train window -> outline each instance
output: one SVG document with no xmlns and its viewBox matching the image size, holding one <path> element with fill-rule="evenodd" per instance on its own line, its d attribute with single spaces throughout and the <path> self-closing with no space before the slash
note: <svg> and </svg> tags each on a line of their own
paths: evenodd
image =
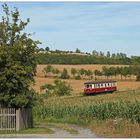
<svg viewBox="0 0 140 140">
<path fill-rule="evenodd" d="M 87 83 L 87 88 L 89 88 L 89 85 Z"/>
<path fill-rule="evenodd" d="M 92 88 L 92 85 L 90 83 L 89 87 Z"/>
<path fill-rule="evenodd" d="M 110 83 L 110 87 L 112 87 L 112 83 Z"/>
<path fill-rule="evenodd" d="M 98 84 L 98 88 L 100 88 L 100 84 Z"/>
<path fill-rule="evenodd" d="M 100 84 L 100 87 L 103 87 L 103 84 Z"/>
<path fill-rule="evenodd" d="M 92 84 L 92 88 L 94 88 L 94 84 Z"/>
<path fill-rule="evenodd" d="M 110 87 L 110 84 L 108 82 L 108 87 Z"/>
<path fill-rule="evenodd" d="M 105 84 L 103 84 L 103 87 L 105 87 Z"/>
<path fill-rule="evenodd" d="M 96 88 L 98 88 L 98 84 L 96 84 Z"/>
</svg>

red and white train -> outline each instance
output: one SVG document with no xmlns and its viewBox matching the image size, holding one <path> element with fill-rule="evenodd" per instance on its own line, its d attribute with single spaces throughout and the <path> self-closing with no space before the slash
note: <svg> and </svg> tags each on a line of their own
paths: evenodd
<svg viewBox="0 0 140 140">
<path fill-rule="evenodd" d="M 113 80 L 97 80 L 93 81 L 84 83 L 85 87 L 84 88 L 84 94 L 86 95 L 90 94 L 90 95 L 98 93 L 106 93 L 110 92 L 111 93 L 117 90 L 117 82 Z"/>
</svg>

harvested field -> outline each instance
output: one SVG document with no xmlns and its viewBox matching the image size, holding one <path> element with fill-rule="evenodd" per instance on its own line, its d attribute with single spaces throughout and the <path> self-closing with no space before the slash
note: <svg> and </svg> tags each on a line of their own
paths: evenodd
<svg viewBox="0 0 140 140">
<path fill-rule="evenodd" d="M 117 82 L 118 84 L 118 90 L 122 91 L 125 90 L 130 90 L 140 88 L 140 82 L 132 81 L 119 81 Z M 73 90 L 73 93 L 76 93 L 83 92 L 84 81 L 85 82 L 88 80 L 79 80 L 70 79 L 66 80 L 62 80 L 67 82 L 72 86 Z M 51 78 L 45 78 L 39 77 L 35 77 L 36 84 L 33 86 L 36 91 L 39 92 L 40 92 L 40 86 L 44 84 L 52 84 L 55 79 Z"/>
<path fill-rule="evenodd" d="M 46 65 L 38 65 L 37 68 L 37 76 L 35 78 L 36 83 L 35 84 L 33 87 L 37 92 L 40 92 L 40 86 L 46 84 L 52 84 L 55 79 L 50 77 L 45 78 L 43 73 L 42 71 Z M 55 68 L 59 69 L 61 71 L 64 69 L 62 68 L 67 68 L 68 72 L 70 73 L 71 68 L 82 69 L 80 68 L 89 69 L 95 70 L 96 69 L 101 69 L 102 67 L 103 66 L 108 66 L 106 67 L 114 66 L 118 66 L 122 67 L 126 65 L 53 65 L 51 65 Z M 117 79 L 118 86 L 118 90 L 122 91 L 125 90 L 131 90 L 135 89 L 140 88 L 140 82 L 136 82 L 134 79 L 136 78 L 133 76 L 132 76 L 130 81 L 129 78 L 126 82 L 125 80 L 123 81 L 118 81 Z M 61 80 L 64 81 L 68 82 L 72 87 L 73 89 L 73 92 L 74 94 L 83 92 L 83 87 L 84 82 L 90 81 L 88 80 L 82 80 L 66 79 L 68 80 Z"/>
</svg>

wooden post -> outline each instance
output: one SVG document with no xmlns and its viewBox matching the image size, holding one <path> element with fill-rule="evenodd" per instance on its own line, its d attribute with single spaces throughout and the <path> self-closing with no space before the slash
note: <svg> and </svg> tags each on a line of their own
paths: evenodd
<svg viewBox="0 0 140 140">
<path fill-rule="evenodd" d="M 20 129 L 20 109 L 16 109 L 16 131 L 19 131 Z"/>
</svg>

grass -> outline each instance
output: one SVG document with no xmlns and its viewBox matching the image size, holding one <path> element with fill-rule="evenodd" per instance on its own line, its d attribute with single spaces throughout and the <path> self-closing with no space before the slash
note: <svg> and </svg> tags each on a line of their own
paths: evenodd
<svg viewBox="0 0 140 140">
<path fill-rule="evenodd" d="M 10 131 L 0 131 L 0 134 L 50 134 L 54 133 L 54 131 L 48 128 L 38 127 L 34 127 L 34 128 L 23 129 L 23 130 L 18 131 L 14 131 L 8 132 Z"/>
<path fill-rule="evenodd" d="M 140 125 L 138 124 L 133 124 L 127 120 L 118 118 L 120 119 L 115 118 L 117 119 L 111 119 L 104 121 L 98 120 L 94 120 L 87 126 L 95 133 L 96 133 L 97 136 L 107 138 L 140 138 Z"/>
</svg>

